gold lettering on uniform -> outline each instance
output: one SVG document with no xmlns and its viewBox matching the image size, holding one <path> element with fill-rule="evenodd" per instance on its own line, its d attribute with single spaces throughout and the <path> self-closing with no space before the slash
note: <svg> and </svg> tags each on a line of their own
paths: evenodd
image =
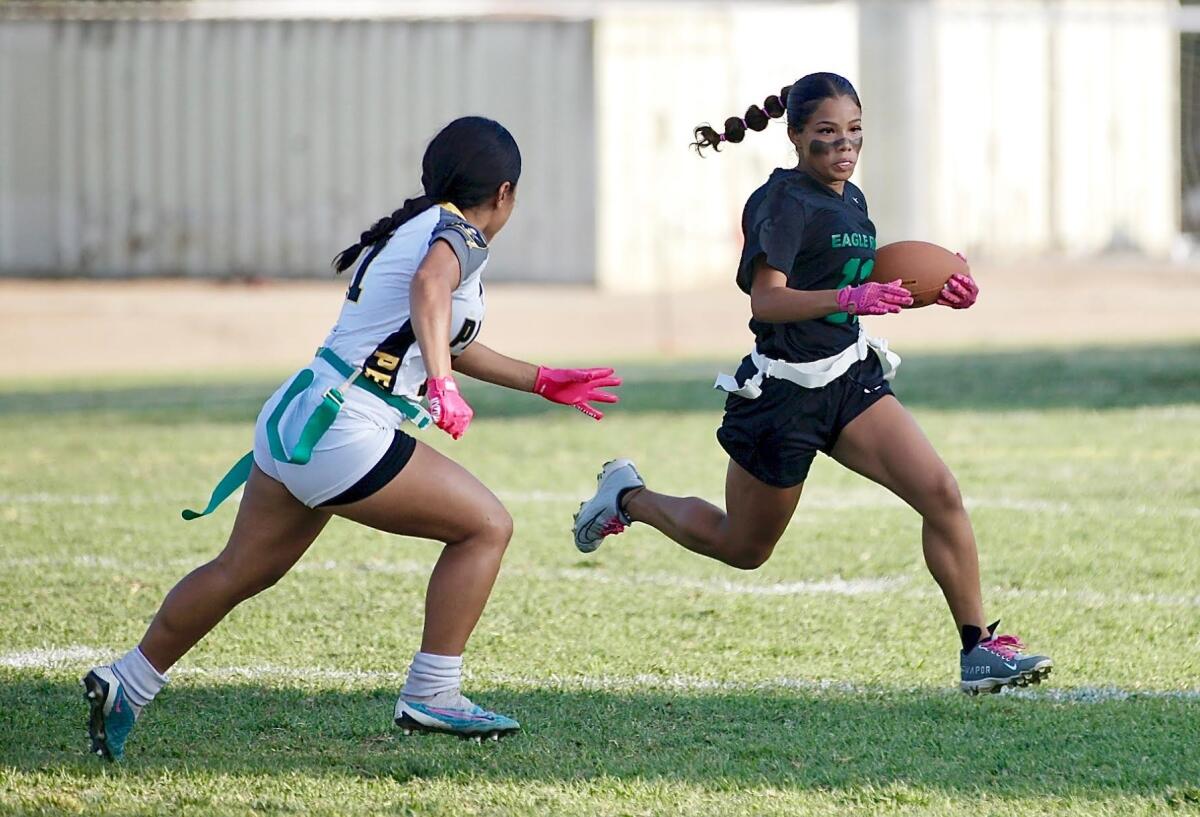
<svg viewBox="0 0 1200 817">
<path fill-rule="evenodd" d="M 373 355 L 375 364 L 384 369 L 391 371 L 395 371 L 401 361 L 399 357 L 380 351 L 373 352 Z"/>
<path fill-rule="evenodd" d="M 386 389 L 390 389 L 392 376 L 390 375 L 378 372 L 368 367 L 364 367 L 363 373 L 366 377 Z"/>
</svg>

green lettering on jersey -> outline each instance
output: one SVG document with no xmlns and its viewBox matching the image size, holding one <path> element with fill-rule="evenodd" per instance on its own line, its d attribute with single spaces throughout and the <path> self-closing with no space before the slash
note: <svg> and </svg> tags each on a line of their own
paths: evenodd
<svg viewBox="0 0 1200 817">
<path fill-rule="evenodd" d="M 863 233 L 843 233 L 831 235 L 831 246 L 834 248 L 840 248 L 851 247 L 876 249 L 876 237 Z"/>
</svg>

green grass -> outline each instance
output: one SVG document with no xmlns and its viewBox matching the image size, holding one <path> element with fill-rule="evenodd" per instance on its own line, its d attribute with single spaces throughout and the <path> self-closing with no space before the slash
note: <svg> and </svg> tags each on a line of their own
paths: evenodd
<svg viewBox="0 0 1200 817">
<path fill-rule="evenodd" d="M 722 401 L 709 387 L 716 364 L 625 367 L 624 401 L 601 425 L 526 396 L 468 385 L 478 420 L 459 444 L 432 432 L 422 437 L 471 468 L 507 502 L 518 530 L 489 607 L 468 651 L 469 694 L 522 720 L 526 732 L 497 746 L 401 736 L 390 726 L 391 706 L 419 634 L 424 583 L 438 547 L 333 522 L 292 575 L 240 608 L 180 664 L 172 682 L 138 725 L 125 764 L 111 768 L 86 755 L 78 676 L 94 656 L 133 645 L 163 595 L 181 575 L 219 549 L 235 509 L 185 525 L 177 510 L 201 501 L 227 465 L 249 446 L 252 418 L 281 375 L 63 385 L 8 383 L 0 390 L 0 800 L 0 814 L 570 814 L 585 815 L 902 814 L 1200 814 L 1200 344 L 1163 347 L 945 356 L 912 355 L 895 385 L 963 484 L 980 541 L 989 611 L 1057 661 L 1054 675 L 1036 695 L 969 699 L 956 693 L 956 635 L 920 556 L 918 519 L 888 494 L 822 458 L 815 467 L 795 519 L 770 562 L 756 573 L 738 572 L 686 553 L 651 530 L 636 527 L 589 558 L 575 553 L 567 533 L 571 514 L 606 457 L 632 455 L 655 488 L 720 500 L 725 458 L 713 439 Z"/>
</svg>

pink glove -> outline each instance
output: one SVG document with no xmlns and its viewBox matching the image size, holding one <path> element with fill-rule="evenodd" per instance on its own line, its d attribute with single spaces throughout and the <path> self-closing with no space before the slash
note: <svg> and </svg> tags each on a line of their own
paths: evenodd
<svg viewBox="0 0 1200 817">
<path fill-rule="evenodd" d="M 974 304 L 977 298 L 979 290 L 977 285 L 973 278 L 968 275 L 956 273 L 950 277 L 942 290 L 936 304 L 947 306 L 957 309 L 963 309 L 968 308 Z"/>
<path fill-rule="evenodd" d="M 539 366 L 533 392 L 552 402 L 574 407 L 584 414 L 599 421 L 605 415 L 600 411 L 588 402 L 616 403 L 620 400 L 617 395 L 600 389 L 622 385 L 621 378 L 615 377 L 613 368 L 570 369 L 556 369 Z"/>
<path fill-rule="evenodd" d="M 913 301 L 911 294 L 900 285 L 900 278 L 892 282 L 884 284 L 873 282 L 868 282 L 858 286 L 848 286 L 837 291 L 837 303 L 842 310 L 852 315 L 879 315 L 900 312 L 902 307 L 911 305 Z"/>
<path fill-rule="evenodd" d="M 474 412 L 460 394 L 456 383 L 451 375 L 440 378 L 429 378 L 426 383 L 426 395 L 429 405 L 430 414 L 437 427 L 448 433 L 455 440 L 459 439 L 465 434 Z"/>
</svg>

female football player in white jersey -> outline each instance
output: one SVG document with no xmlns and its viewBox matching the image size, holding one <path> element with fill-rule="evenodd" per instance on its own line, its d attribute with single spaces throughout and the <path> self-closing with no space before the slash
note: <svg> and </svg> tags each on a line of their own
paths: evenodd
<svg viewBox="0 0 1200 817">
<path fill-rule="evenodd" d="M 759 131 L 786 112 L 789 138 L 799 160 L 794 168 L 776 170 L 749 198 L 743 213 L 744 246 L 736 277 L 739 288 L 750 297 L 755 346 L 734 377 L 723 376 L 716 385 L 729 393 L 717 440 L 729 456 L 725 511 L 697 498 L 674 497 L 649 490 L 629 460 L 610 461 L 601 472 L 597 494 L 582 505 L 575 522 L 575 545 L 585 553 L 636 520 L 651 525 L 687 549 L 739 568 L 753 569 L 767 561 L 796 509 L 810 465 L 818 451 L 891 490 L 922 516 L 922 545 L 927 566 L 942 589 L 961 638 L 961 688 L 969 693 L 1040 681 L 1052 666 L 1049 657 L 1026 654 L 1016 636 L 994 634 L 996 624 L 985 624 L 975 538 L 956 480 L 888 385 L 900 358 L 861 331 L 857 316 L 896 313 L 913 299 L 900 285 L 868 282 L 875 255 L 875 233 L 862 191 L 850 182 L 861 149 L 863 133 L 861 101 L 851 83 L 837 74 L 819 73 L 806 76 L 741 117 L 727 119 L 724 134 L 704 125 L 696 129 L 697 149 L 742 141 L 748 128 Z M 948 281 L 937 303 L 954 308 L 971 307 L 978 291 L 971 277 L 957 274 Z"/>
<path fill-rule="evenodd" d="M 264 405 L 256 425 L 254 448 L 222 481 L 204 513 L 185 512 L 185 519 L 206 514 L 245 479 L 244 494 L 226 548 L 213 560 L 190 573 L 170 591 L 139 645 L 111 665 L 94 668 L 85 678 L 92 752 L 119 760 L 136 717 L 167 681 L 163 674 L 238 604 L 274 584 L 298 561 L 334 514 L 386 532 L 445 542 L 428 584 L 423 635 L 395 709 L 395 720 L 403 729 L 496 737 L 519 729 L 517 721 L 474 705 L 460 691 L 462 653 L 486 603 L 512 532 L 512 519 L 497 497 L 461 466 L 400 430 L 405 422 L 432 423 L 458 440 L 466 431 L 474 413 L 457 388 L 452 370 L 571 406 L 598 420 L 604 415 L 588 402 L 615 403 L 618 397 L 602 388 L 620 385 L 610 369 L 553 370 L 508 358 L 474 341 L 484 318 L 483 274 L 492 238 L 505 226 L 513 209 L 522 160 L 514 139 L 499 122 L 471 116 L 450 122 L 429 144 L 422 161 L 423 194 L 377 222 L 334 260 L 339 273 L 357 263 L 339 319 L 311 364 L 286 381 Z"/>
</svg>

